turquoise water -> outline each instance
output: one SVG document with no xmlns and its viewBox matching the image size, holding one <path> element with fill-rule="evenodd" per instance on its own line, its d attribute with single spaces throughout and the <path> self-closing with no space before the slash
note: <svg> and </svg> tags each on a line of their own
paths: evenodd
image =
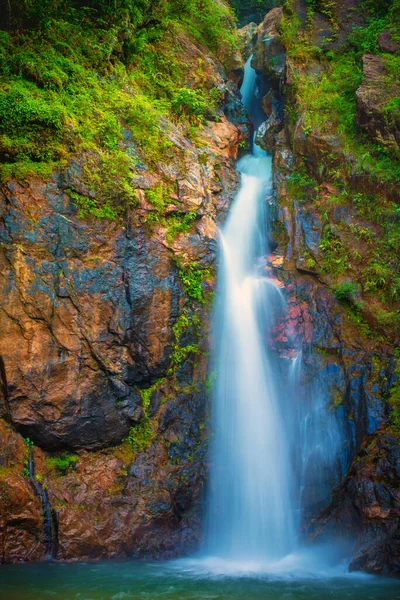
<svg viewBox="0 0 400 600">
<path fill-rule="evenodd" d="M 301 577 L 288 574 L 280 575 L 242 574 L 232 565 L 232 573 L 217 566 L 186 561 L 163 563 L 132 561 L 126 562 L 81 563 L 71 564 L 35 564 L 4 566 L 0 567 L 0 600 L 173 600 L 383 600 L 400 600 L 400 582 L 363 575 L 307 576 Z"/>
</svg>

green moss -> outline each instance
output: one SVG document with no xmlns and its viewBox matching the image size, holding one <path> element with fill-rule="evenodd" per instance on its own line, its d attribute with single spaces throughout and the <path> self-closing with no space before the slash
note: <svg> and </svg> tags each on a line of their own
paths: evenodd
<svg viewBox="0 0 400 600">
<path fill-rule="evenodd" d="M 190 345 L 183 346 L 175 345 L 171 357 L 171 362 L 172 366 L 170 373 L 171 375 L 176 367 L 177 367 L 189 357 L 187 356 L 191 355 L 199 354 L 200 352 L 198 344 L 188 344 Z"/>
<path fill-rule="evenodd" d="M 127 436 L 126 441 L 134 452 L 141 452 L 148 448 L 151 444 L 152 439 L 153 435 L 151 423 L 150 419 L 146 415 L 139 423 L 131 427 Z"/>
<path fill-rule="evenodd" d="M 76 465 L 79 460 L 79 456 L 70 454 L 64 452 L 59 455 L 46 458 L 46 464 L 47 468 L 58 471 L 61 475 L 65 475 L 70 467 Z"/>
<path fill-rule="evenodd" d="M 352 282 L 342 282 L 344 283 L 332 284 L 331 288 L 335 296 L 340 302 L 344 303 L 348 303 L 354 300 L 355 293 L 357 292 L 357 286 Z"/>
<path fill-rule="evenodd" d="M 147 388 L 137 388 L 140 394 L 142 399 L 142 405 L 144 413 L 146 418 L 148 417 L 148 410 L 150 405 L 151 397 L 154 391 L 165 381 L 165 377 L 163 377 L 158 380 L 151 386 Z"/>
<path fill-rule="evenodd" d="M 24 178 L 35 174 L 46 178 L 56 168 L 64 168 L 71 156 L 86 153 L 89 189 L 96 188 L 95 203 L 80 198 L 81 216 L 90 215 L 102 218 L 115 218 L 115 211 L 132 201 L 132 172 L 139 163 L 143 163 L 150 169 L 156 169 L 159 162 L 169 162 L 172 144 L 168 137 L 168 120 L 181 119 L 199 127 L 207 111 L 212 110 L 221 99 L 220 91 L 208 88 L 199 62 L 193 89 L 182 84 L 191 79 L 193 66 L 184 61 L 184 37 L 193 36 L 205 43 L 223 59 L 233 51 L 236 45 L 234 24 L 231 12 L 225 5 L 208 0 L 201 3 L 190 0 L 176 0 L 166 3 L 111 5 L 107 2 L 96 3 L 90 9 L 77 3 L 43 1 L 18 5 L 11 0 L 8 13 L 10 33 L 0 32 L 0 156 L 1 160 L 0 177 L 3 181 L 11 177 Z"/>
<path fill-rule="evenodd" d="M 390 391 L 390 395 L 389 400 L 392 408 L 390 418 L 391 424 L 391 428 L 396 434 L 400 434 L 400 348 L 395 348 L 395 356 L 397 360 L 397 363 L 395 371 L 395 381 Z"/>
<path fill-rule="evenodd" d="M 189 298 L 196 300 L 202 304 L 205 304 L 208 299 L 204 293 L 203 288 L 205 280 L 212 278 L 212 271 L 208 268 L 203 268 L 193 261 L 186 264 L 182 263 L 176 257 L 175 259 L 176 265 L 178 269 L 179 276 L 182 282 L 185 292 Z"/>
</svg>

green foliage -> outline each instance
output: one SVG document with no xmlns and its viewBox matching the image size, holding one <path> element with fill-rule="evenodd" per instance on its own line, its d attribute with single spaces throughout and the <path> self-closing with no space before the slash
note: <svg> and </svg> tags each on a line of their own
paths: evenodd
<svg viewBox="0 0 400 600">
<path fill-rule="evenodd" d="M 198 343 L 193 343 L 182 345 L 181 344 L 182 333 L 190 333 L 193 338 L 200 339 L 201 321 L 197 314 L 193 312 L 189 315 L 188 309 L 185 308 L 174 324 L 173 331 L 176 343 L 174 344 L 172 353 L 170 358 L 171 366 L 169 373 L 171 375 L 175 373 L 177 368 L 183 362 L 187 359 L 189 355 L 196 355 L 201 354 Z"/>
<path fill-rule="evenodd" d="M 185 309 L 180 316 L 179 316 L 172 329 L 174 334 L 175 339 L 179 344 L 179 341 L 183 332 L 188 330 L 190 323 L 190 322 L 187 310 Z"/>
<path fill-rule="evenodd" d="M 332 285 L 332 290 L 335 296 L 340 302 L 344 303 L 348 303 L 352 301 L 357 291 L 357 287 L 354 283 L 350 282 L 345 282 Z"/>
<path fill-rule="evenodd" d="M 184 114 L 190 117 L 193 122 L 201 122 L 208 109 L 205 95 L 198 90 L 185 87 L 182 87 L 177 90 L 171 102 L 172 110 L 178 115 Z"/>
<path fill-rule="evenodd" d="M 400 176 L 400 163 L 384 135 L 373 142 L 358 125 L 356 92 L 363 80 L 362 57 L 366 52 L 381 55 L 386 71 L 382 79 L 383 116 L 389 129 L 394 130 L 400 122 L 400 108 L 398 96 L 400 65 L 398 53 L 386 54 L 379 51 L 378 35 L 389 27 L 393 39 L 400 39 L 400 0 L 384 3 L 373 0 L 367 0 L 363 7 L 364 26 L 354 28 L 344 44 L 331 44 L 329 39 L 315 48 L 310 45 L 313 11 L 321 11 L 321 2 L 314 0 L 308 2 L 309 16 L 308 25 L 300 30 L 298 19 L 288 0 L 285 7 L 281 30 L 290 60 L 291 99 L 285 111 L 292 133 L 300 130 L 311 138 L 307 147 L 318 148 L 320 154 L 317 167 L 312 161 L 299 166 L 288 179 L 288 190 L 293 198 L 303 200 L 313 195 L 325 225 L 320 245 L 322 259 L 304 255 L 309 268 L 321 267 L 329 277 L 332 291 L 346 307 L 349 319 L 366 335 L 371 335 L 370 317 L 389 333 L 400 327 L 400 312 L 397 305 L 400 294 L 400 210 L 394 201 Z M 333 203 L 348 206 L 351 219 L 339 223 L 332 208 Z M 331 184 L 337 191 L 328 197 L 323 186 L 318 190 L 318 183 Z M 344 276 L 352 279 L 355 284 L 343 284 Z M 364 299 L 358 303 L 355 298 L 356 289 Z M 292 144 L 298 153 L 296 138 Z M 365 191 L 376 188 L 376 194 Z M 328 225 L 331 217 L 335 225 Z M 311 180 L 316 177 L 314 187 Z"/>
<path fill-rule="evenodd" d="M 151 444 L 152 438 L 152 428 L 150 419 L 148 417 L 144 417 L 139 423 L 131 427 L 129 431 L 128 435 L 125 441 L 129 444 L 134 452 L 141 452 L 148 448 Z"/>
<path fill-rule="evenodd" d="M 178 234 L 186 234 L 192 229 L 193 223 L 197 219 L 197 214 L 194 210 L 186 213 L 182 212 L 177 212 L 170 215 L 167 221 L 167 228 L 166 239 L 171 244 Z"/>
<path fill-rule="evenodd" d="M 188 344 L 190 345 L 183 346 L 175 345 L 171 357 L 171 364 L 172 366 L 171 371 L 171 375 L 174 370 L 174 367 L 178 367 L 181 363 L 185 361 L 190 354 L 199 354 L 200 352 L 198 344 Z"/>
<path fill-rule="evenodd" d="M 138 389 L 138 390 L 142 398 L 142 405 L 144 413 L 146 418 L 148 417 L 148 410 L 150 405 L 151 397 L 153 393 L 164 381 L 165 377 L 158 379 L 151 387 L 145 388 Z"/>
<path fill-rule="evenodd" d="M 160 184 L 153 189 L 145 190 L 146 199 L 152 204 L 154 211 L 149 211 L 145 219 L 145 223 L 151 225 L 155 223 L 162 225 L 166 230 L 166 241 L 171 244 L 179 234 L 186 234 L 192 229 L 193 223 L 197 217 L 197 213 L 193 211 L 186 212 L 178 210 L 166 213 L 166 209 L 169 204 L 178 204 L 172 195 L 172 190 L 163 184 Z"/>
<path fill-rule="evenodd" d="M 288 179 L 288 186 L 289 192 L 299 200 L 302 201 L 306 199 L 314 192 L 318 191 L 319 188 L 316 180 L 308 174 L 305 162 L 302 162 L 297 168 L 292 171 Z"/>
<path fill-rule="evenodd" d="M 351 33 L 347 39 L 347 45 L 355 57 L 359 59 L 366 53 L 376 54 L 379 52 L 378 41 L 378 36 L 386 27 L 386 19 L 371 19 L 362 27 L 358 26 L 354 27 Z"/>
<path fill-rule="evenodd" d="M 183 81 L 191 79 L 190 66 L 182 60 L 184 50 L 177 41 L 189 33 L 219 53 L 221 60 L 235 48 L 233 20 L 229 8 L 209 0 L 199 3 L 194 0 L 142 0 L 138 2 L 118 0 L 114 3 L 88 1 L 71 3 L 66 0 L 9 0 L 3 24 L 12 33 L 0 32 L 0 179 L 5 180 L 11 177 L 23 178 L 35 174 L 46 177 L 56 168 L 63 168 L 72 155 L 87 153 L 89 183 L 96 189 L 95 204 L 82 199 L 78 202 L 82 216 L 89 214 L 103 218 L 115 218 L 115 211 L 132 201 L 132 172 L 141 161 L 154 170 L 161 161 L 167 162 L 172 144 L 168 138 L 168 121 L 180 113 L 192 124 L 200 125 L 207 111 L 220 100 L 220 90 L 207 90 L 200 75 L 193 89 L 183 85 Z"/>
<path fill-rule="evenodd" d="M 205 268 L 201 268 L 194 262 L 190 262 L 186 265 L 178 262 L 177 264 L 179 276 L 185 289 L 185 293 L 191 298 L 204 304 L 206 300 L 203 291 L 203 285 L 205 280 L 209 279 L 212 275 L 210 269 Z"/>
<path fill-rule="evenodd" d="M 49 469 L 56 470 L 62 475 L 65 475 L 70 467 L 76 465 L 79 459 L 79 456 L 70 454 L 66 453 L 68 452 L 64 452 L 60 454 L 61 455 L 46 458 L 46 465 Z"/>
<path fill-rule="evenodd" d="M 392 13 L 395 9 L 395 5 L 399 6 L 398 0 L 386 0 L 384 3 L 380 0 L 361 0 L 360 3 L 363 10 L 367 12 L 370 17 L 374 19 L 380 18 Z"/>
<path fill-rule="evenodd" d="M 77 193 L 71 190 L 67 190 L 68 195 L 70 196 L 74 203 L 78 208 L 78 214 L 79 218 L 84 218 L 88 215 L 91 215 L 97 218 L 104 219 L 115 220 L 118 214 L 117 209 L 108 202 L 101 204 L 94 199 Z"/>
<path fill-rule="evenodd" d="M 395 381 L 390 391 L 390 395 L 389 400 L 392 409 L 390 418 L 391 422 L 391 427 L 394 433 L 400 434 L 400 348 L 395 348 L 395 355 L 397 362 L 394 374 L 395 376 Z"/>
<path fill-rule="evenodd" d="M 299 42 L 298 35 L 298 31 L 301 23 L 298 17 L 291 10 L 288 15 L 287 12 L 282 19 L 279 26 L 279 32 L 282 40 L 287 51 L 289 56 L 297 55 L 298 51 Z"/>
<path fill-rule="evenodd" d="M 362 309 L 359 303 L 355 302 L 347 303 L 348 312 L 348 316 L 350 320 L 357 326 L 361 334 L 369 337 L 373 337 L 373 333 L 370 327 L 366 321 L 363 315 Z"/>
<path fill-rule="evenodd" d="M 309 19 L 314 12 L 318 12 L 324 15 L 329 18 L 335 30 L 338 26 L 337 7 L 336 1 L 332 0 L 306 0 L 307 8 L 309 15 Z"/>
<path fill-rule="evenodd" d="M 386 121 L 389 126 L 393 126 L 396 124 L 400 123 L 400 97 L 394 97 L 387 102 L 383 109 L 383 113 Z"/>
<path fill-rule="evenodd" d="M 337 276 L 343 273 L 349 266 L 348 259 L 348 254 L 340 239 L 333 230 L 331 226 L 327 225 L 324 229 L 320 245 L 320 249 L 322 250 L 324 257 L 322 262 L 322 266 L 324 270 L 334 276 Z"/>
</svg>

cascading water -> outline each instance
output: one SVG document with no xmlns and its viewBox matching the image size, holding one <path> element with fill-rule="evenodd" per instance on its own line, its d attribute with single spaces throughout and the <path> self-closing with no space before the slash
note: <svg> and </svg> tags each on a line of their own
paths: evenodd
<svg viewBox="0 0 400 600">
<path fill-rule="evenodd" d="M 213 434 L 209 504 L 205 548 L 207 554 L 231 560 L 265 562 L 279 559 L 293 550 L 296 544 L 290 454 L 285 433 L 284 402 L 278 391 L 276 374 L 264 335 L 271 328 L 282 313 L 285 304 L 280 290 L 272 280 L 265 276 L 263 257 L 268 252 L 266 231 L 267 215 L 267 196 L 271 189 L 271 157 L 254 145 L 253 154 L 242 158 L 237 165 L 241 175 L 241 188 L 233 204 L 227 221 L 220 234 L 221 259 L 218 290 L 214 321 L 215 353 L 215 381 L 213 399 Z M 257 122 L 258 118 L 254 108 L 256 74 L 247 62 L 242 90 L 243 101 Z"/>
</svg>

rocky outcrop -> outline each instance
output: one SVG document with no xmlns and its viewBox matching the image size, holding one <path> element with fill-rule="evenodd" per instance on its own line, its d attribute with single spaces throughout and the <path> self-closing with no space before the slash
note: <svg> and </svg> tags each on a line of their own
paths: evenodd
<svg viewBox="0 0 400 600">
<path fill-rule="evenodd" d="M 276 140 L 276 136 L 283 128 L 284 123 L 282 110 L 278 101 L 273 101 L 270 106 L 270 113 L 268 119 L 261 124 L 257 131 L 255 140 L 257 145 L 269 152 L 272 152 L 275 146 Z M 263 104 L 264 111 L 268 111 L 268 95 L 266 95 Z"/>
</svg>

